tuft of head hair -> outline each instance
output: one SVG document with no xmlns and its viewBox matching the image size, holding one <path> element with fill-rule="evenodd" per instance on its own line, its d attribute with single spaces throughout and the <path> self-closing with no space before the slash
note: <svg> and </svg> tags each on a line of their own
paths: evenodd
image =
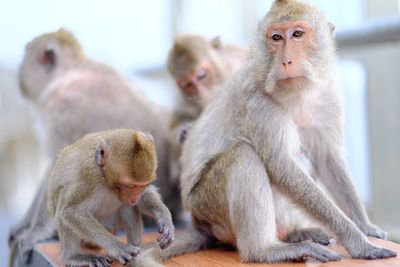
<svg viewBox="0 0 400 267">
<path fill-rule="evenodd" d="M 29 44 L 32 44 L 45 41 L 53 41 L 60 45 L 62 47 L 67 47 L 73 50 L 78 51 L 82 51 L 82 48 L 78 40 L 73 33 L 61 27 L 58 31 L 46 33 L 39 36 L 32 40 L 33 41 Z"/>
<path fill-rule="evenodd" d="M 275 0 L 269 12 L 270 20 L 275 22 L 280 21 L 288 21 L 302 19 L 306 18 L 306 16 L 311 13 L 320 12 L 316 8 L 300 0 Z"/>
<path fill-rule="evenodd" d="M 192 71 L 200 61 L 202 58 L 207 57 L 207 52 L 210 46 L 209 42 L 204 37 L 197 35 L 190 34 L 186 34 L 177 37 L 169 53 L 168 58 L 168 62 L 167 66 L 170 73 L 176 78 L 180 78 L 186 75 Z"/>
<path fill-rule="evenodd" d="M 150 177 L 151 179 L 155 178 L 155 175 L 157 167 L 157 161 L 156 152 L 153 139 L 150 134 L 146 134 L 141 132 L 134 132 L 132 137 L 133 141 L 133 156 L 134 160 L 132 162 L 132 174 L 136 181 L 147 181 Z"/>
</svg>

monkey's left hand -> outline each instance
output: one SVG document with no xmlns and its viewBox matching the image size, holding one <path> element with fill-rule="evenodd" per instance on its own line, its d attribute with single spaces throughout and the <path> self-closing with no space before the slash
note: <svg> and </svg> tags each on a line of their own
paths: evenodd
<svg viewBox="0 0 400 267">
<path fill-rule="evenodd" d="M 382 230 L 376 226 L 370 223 L 366 223 L 368 224 L 358 226 L 359 228 L 365 235 L 381 239 L 386 240 L 387 238 L 387 233 Z"/>
<path fill-rule="evenodd" d="M 164 249 L 168 247 L 174 240 L 174 235 L 175 229 L 173 224 L 172 221 L 164 218 L 158 221 L 158 231 L 160 234 L 160 235 L 157 240 L 159 245 L 161 249 Z"/>
</svg>

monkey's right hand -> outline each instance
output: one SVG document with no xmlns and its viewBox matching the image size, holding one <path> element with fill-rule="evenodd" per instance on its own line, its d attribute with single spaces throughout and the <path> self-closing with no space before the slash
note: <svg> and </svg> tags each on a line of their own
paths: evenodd
<svg viewBox="0 0 400 267">
<path fill-rule="evenodd" d="M 142 252 L 141 251 L 140 247 L 135 246 L 131 245 L 121 244 L 118 249 L 113 249 L 109 251 L 109 256 L 119 261 L 122 265 L 126 264 L 131 261 L 138 255 Z"/>
</svg>

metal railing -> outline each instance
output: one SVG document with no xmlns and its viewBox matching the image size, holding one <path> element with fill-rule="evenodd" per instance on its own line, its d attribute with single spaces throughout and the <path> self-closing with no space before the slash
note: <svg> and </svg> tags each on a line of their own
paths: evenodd
<svg viewBox="0 0 400 267">
<path fill-rule="evenodd" d="M 377 21 L 372 22 L 364 26 L 358 28 L 340 31 L 337 34 L 336 38 L 339 49 L 345 49 L 358 48 L 363 46 L 367 46 L 379 44 L 385 44 L 400 41 L 400 17 L 392 17 L 394 18 L 384 19 Z"/>
</svg>

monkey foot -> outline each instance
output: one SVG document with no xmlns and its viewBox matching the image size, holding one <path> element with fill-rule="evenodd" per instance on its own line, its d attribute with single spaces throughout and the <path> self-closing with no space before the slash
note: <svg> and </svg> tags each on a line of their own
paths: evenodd
<svg viewBox="0 0 400 267">
<path fill-rule="evenodd" d="M 85 255 L 79 255 L 72 257 L 68 260 L 65 261 L 66 265 L 66 266 L 73 267 L 82 267 L 86 266 L 91 267 L 106 267 L 111 266 L 112 262 L 113 264 L 113 259 L 109 257 L 101 257 Z"/>
<path fill-rule="evenodd" d="M 330 241 L 333 238 L 330 236 L 322 230 L 318 228 L 309 228 L 307 229 L 301 229 L 295 230 L 287 234 L 286 238 L 283 240 L 286 242 L 293 243 L 297 243 L 303 241 L 310 240 L 316 243 L 323 245 L 329 245 Z"/>
</svg>

